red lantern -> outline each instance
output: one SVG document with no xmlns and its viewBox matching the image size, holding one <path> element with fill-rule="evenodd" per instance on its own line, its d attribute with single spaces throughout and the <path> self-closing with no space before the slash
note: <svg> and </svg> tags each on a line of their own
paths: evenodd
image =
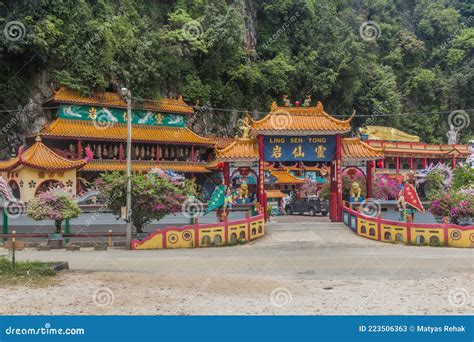
<svg viewBox="0 0 474 342">
<path fill-rule="evenodd" d="M 383 168 L 384 167 L 384 163 L 383 160 L 381 160 L 377 162 L 377 167 L 379 168 Z"/>
<path fill-rule="evenodd" d="M 222 170 L 223 168 L 224 170 L 224 162 L 219 162 L 217 165 L 218 168 Z"/>
<path fill-rule="evenodd" d="M 300 106 L 300 101 L 295 101 L 295 106 L 298 107 Z"/>
</svg>

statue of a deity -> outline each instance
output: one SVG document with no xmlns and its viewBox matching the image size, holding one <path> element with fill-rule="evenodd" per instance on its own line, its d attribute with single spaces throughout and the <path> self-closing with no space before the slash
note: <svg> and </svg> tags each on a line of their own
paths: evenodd
<svg viewBox="0 0 474 342">
<path fill-rule="evenodd" d="M 302 107 L 310 107 L 311 105 L 311 95 L 306 95 L 305 98 L 304 103 L 303 101 Z"/>
<path fill-rule="evenodd" d="M 360 186 L 358 182 L 352 182 L 350 190 L 350 196 L 355 198 L 359 198 L 361 195 L 361 190 Z"/>
<path fill-rule="evenodd" d="M 470 154 L 466 160 L 466 163 L 470 165 L 472 169 L 473 167 L 474 169 L 474 140 L 469 140 L 468 145 L 468 150 Z"/>
<path fill-rule="evenodd" d="M 287 95 L 283 95 L 283 103 L 285 107 L 292 107 L 292 105 L 289 99 L 289 96 Z"/>
<path fill-rule="evenodd" d="M 450 129 L 446 134 L 446 135 L 448 139 L 448 144 L 457 144 L 458 138 L 459 129 L 455 127 L 452 125 L 450 125 Z"/>
<path fill-rule="evenodd" d="M 247 117 L 243 118 L 245 119 L 239 119 L 237 123 L 238 123 L 239 126 L 238 127 L 241 132 L 241 139 L 249 139 L 249 134 L 251 129 L 250 126 L 249 118 Z"/>
</svg>

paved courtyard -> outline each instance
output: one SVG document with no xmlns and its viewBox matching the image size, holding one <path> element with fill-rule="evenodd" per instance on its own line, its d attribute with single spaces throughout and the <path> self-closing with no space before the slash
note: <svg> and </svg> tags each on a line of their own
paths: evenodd
<svg viewBox="0 0 474 342">
<path fill-rule="evenodd" d="M 473 314 L 474 278 L 473 268 L 474 250 L 466 249 L 420 247 L 385 244 L 358 237 L 342 224 L 327 223 L 326 219 L 304 216 L 276 217 L 268 226 L 266 237 L 248 244 L 232 247 L 174 250 L 140 251 L 111 250 L 106 252 L 87 250 L 79 252 L 54 251 L 42 252 L 27 250 L 17 253 L 20 259 L 60 260 L 69 262 L 71 270 L 61 274 L 57 285 L 40 288 L 0 288 L 0 314 L 230 314 L 415 314 Z M 0 254 L 6 254 L 5 250 L 0 249 Z"/>
</svg>

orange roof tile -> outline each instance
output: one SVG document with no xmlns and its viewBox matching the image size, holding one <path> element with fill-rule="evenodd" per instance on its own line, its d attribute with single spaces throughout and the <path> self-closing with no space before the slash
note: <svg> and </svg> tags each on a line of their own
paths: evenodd
<svg viewBox="0 0 474 342">
<path fill-rule="evenodd" d="M 430 144 L 414 142 L 394 142 L 375 140 L 365 140 L 366 143 L 371 146 L 384 149 L 385 156 L 390 157 L 400 156 L 413 157 L 445 157 L 453 153 L 458 153 L 461 158 L 467 158 L 469 155 L 468 146 L 464 144 L 458 144 L 454 145 L 446 144 Z"/>
<path fill-rule="evenodd" d="M 113 107 L 126 108 L 127 106 L 121 95 L 116 93 L 108 92 L 96 92 L 90 95 L 82 95 L 80 92 L 63 87 L 55 92 L 51 98 L 46 101 L 46 103 L 50 103 L 54 102 L 59 103 L 68 103 L 90 105 L 97 105 Z M 135 103 L 134 108 L 146 109 L 147 110 L 186 114 L 193 114 L 194 112 L 192 107 L 188 106 L 180 96 L 178 99 L 164 98 L 154 101 Z"/>
<path fill-rule="evenodd" d="M 384 148 L 376 148 L 367 144 L 356 137 L 357 138 L 342 138 L 342 161 L 344 162 L 370 160 L 374 160 L 384 158 Z"/>
<path fill-rule="evenodd" d="M 33 168 L 43 170 L 67 170 L 80 168 L 88 162 L 85 159 L 81 160 L 70 160 L 60 156 L 41 142 L 41 138 L 38 136 L 35 143 L 25 151 L 20 154 L 16 157 L 4 162 L 0 162 L 0 170 L 5 171 L 14 169 L 21 165 L 24 165 Z"/>
<path fill-rule="evenodd" d="M 132 161 L 132 170 L 138 172 L 147 172 L 156 167 L 159 167 L 164 170 L 172 170 L 181 173 L 189 173 L 193 172 L 200 173 L 205 173 L 212 172 L 206 168 L 206 163 L 192 162 L 171 162 L 161 161 L 157 163 L 156 161 Z M 118 171 L 126 171 L 126 161 L 110 160 L 100 160 L 94 159 L 85 165 L 80 171 L 93 171 L 97 172 Z"/>
<path fill-rule="evenodd" d="M 269 198 L 283 198 L 288 196 L 279 190 L 265 190 L 268 199 Z"/>
<path fill-rule="evenodd" d="M 213 135 L 207 135 L 206 137 L 209 139 L 214 141 L 215 143 L 215 147 L 221 149 L 225 148 L 235 140 L 234 138 L 226 137 L 221 137 Z"/>
<path fill-rule="evenodd" d="M 117 123 L 108 127 L 96 127 L 92 121 L 78 120 L 73 120 L 59 118 L 44 128 L 40 134 L 45 137 L 62 137 L 106 140 L 125 141 L 127 136 L 127 125 L 123 124 Z M 132 130 L 132 138 L 134 141 L 145 142 L 184 143 L 199 144 L 213 146 L 214 142 L 212 140 L 199 136 L 187 128 L 162 126 L 142 125 L 135 124 Z"/>
<path fill-rule="evenodd" d="M 297 177 L 291 174 L 289 171 L 285 170 L 274 170 L 270 171 L 271 175 L 275 177 L 277 179 L 277 183 L 280 184 L 300 184 L 305 183 L 305 180 Z"/>
<path fill-rule="evenodd" d="M 325 133 L 342 133 L 350 131 L 351 128 L 350 123 L 354 114 L 349 118 L 345 120 L 339 120 L 324 112 L 323 106 L 319 101 L 316 107 L 280 107 L 274 102 L 271 107 L 270 113 L 260 120 L 255 120 L 251 119 L 251 128 L 254 135 L 263 133 L 274 134 L 289 132 L 309 134 L 313 132 L 318 134 Z"/>
<path fill-rule="evenodd" d="M 258 160 L 259 156 L 258 145 L 256 139 L 246 139 L 236 138 L 231 144 L 226 147 L 222 149 L 216 149 L 216 158 L 223 161 L 240 160 Z"/>
</svg>

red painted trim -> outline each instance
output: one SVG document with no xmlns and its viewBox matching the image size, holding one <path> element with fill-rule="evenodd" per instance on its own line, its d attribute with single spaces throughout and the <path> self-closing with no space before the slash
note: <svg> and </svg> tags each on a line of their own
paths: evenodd
<svg viewBox="0 0 474 342">
<path fill-rule="evenodd" d="M 250 219 L 248 218 L 246 218 L 247 230 L 248 238 L 246 239 L 250 241 L 251 237 L 251 228 Z"/>
<path fill-rule="evenodd" d="M 167 248 L 167 232 L 168 231 L 162 233 L 162 240 L 163 248 Z"/>
<path fill-rule="evenodd" d="M 378 239 L 380 241 L 382 241 L 381 230 L 381 219 L 379 218 L 377 218 L 377 223 Z"/>
<path fill-rule="evenodd" d="M 194 242 L 195 246 L 193 247 L 198 247 L 200 246 L 199 233 L 199 227 L 196 225 L 194 228 Z"/>
<path fill-rule="evenodd" d="M 449 238 L 448 229 L 447 225 L 444 225 L 443 229 L 444 233 L 444 241 L 445 239 L 444 244 L 445 246 L 449 246 L 449 241 L 448 243 Z"/>
<path fill-rule="evenodd" d="M 407 244 L 410 245 L 411 245 L 412 231 L 412 224 L 408 222 L 406 222 L 407 232 Z"/>
</svg>

